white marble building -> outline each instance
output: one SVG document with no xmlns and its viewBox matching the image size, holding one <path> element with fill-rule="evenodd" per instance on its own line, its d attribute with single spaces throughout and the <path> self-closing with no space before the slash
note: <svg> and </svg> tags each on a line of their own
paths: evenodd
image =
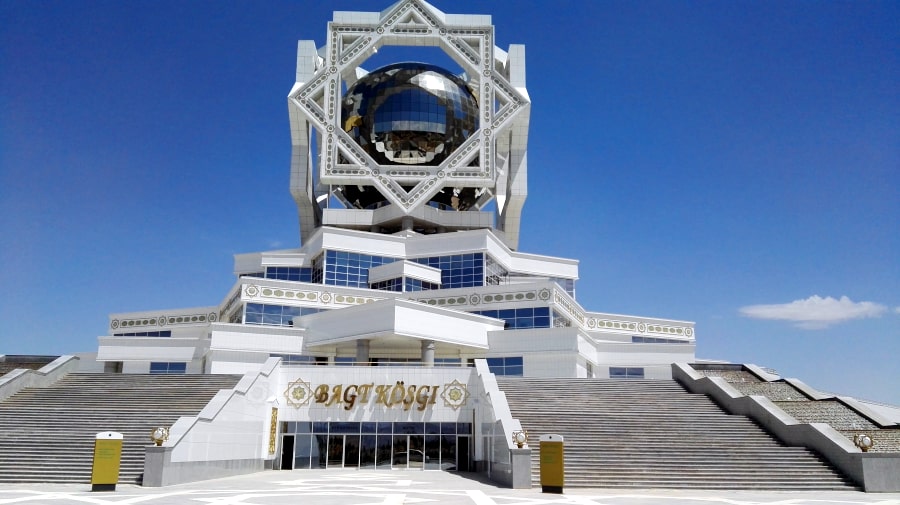
<svg viewBox="0 0 900 505">
<path fill-rule="evenodd" d="M 97 359 L 109 373 L 247 373 L 239 388 L 206 414 L 175 424 L 172 437 L 155 457 L 148 449 L 147 478 L 161 485 L 188 478 L 183 464 L 222 460 L 247 461 L 285 468 L 413 465 L 416 451 L 437 469 L 484 469 L 511 474 L 513 448 L 508 435 L 520 425 L 510 418 L 491 375 L 544 377 L 671 378 L 671 363 L 695 361 L 695 335 L 693 322 L 590 311 L 576 300 L 579 261 L 518 251 L 522 210 L 527 195 L 529 99 L 523 46 L 497 47 L 491 16 L 445 14 L 422 0 L 402 0 L 381 12 L 336 12 L 321 47 L 310 41 L 299 42 L 296 81 L 288 96 L 293 151 L 290 190 L 297 205 L 300 224 L 298 248 L 236 255 L 234 285 L 218 303 L 204 307 L 111 314 L 108 335 L 100 337 Z M 377 69 L 364 66 L 381 46 L 438 46 L 464 71 L 455 73 L 428 63 L 400 62 Z"/>
<path fill-rule="evenodd" d="M 649 317 L 591 312 L 575 300 L 579 261 L 518 252 L 521 211 L 527 195 L 527 149 L 530 102 L 526 88 L 525 49 L 520 45 L 497 48 L 490 16 L 445 14 L 423 1 L 402 1 L 381 12 L 336 12 L 323 47 L 304 40 L 298 44 L 297 81 L 288 96 L 293 152 L 290 189 L 299 211 L 301 248 L 236 255 L 234 287 L 214 306 L 110 315 L 109 335 L 99 338 L 98 358 L 111 372 L 238 373 L 256 369 L 271 356 L 283 356 L 286 362 L 394 364 L 411 363 L 463 366 L 476 358 L 487 358 L 496 373 L 531 376 L 669 378 L 669 363 L 694 361 L 694 323 Z M 461 77 L 433 65 L 402 63 L 377 70 L 365 68 L 366 60 L 382 46 L 438 46 L 465 71 Z"/>
</svg>

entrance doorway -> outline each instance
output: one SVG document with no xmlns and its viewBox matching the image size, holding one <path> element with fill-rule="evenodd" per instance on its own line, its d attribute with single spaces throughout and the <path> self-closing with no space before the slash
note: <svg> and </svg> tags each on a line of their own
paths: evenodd
<svg viewBox="0 0 900 505">
<path fill-rule="evenodd" d="M 430 459 L 426 454 L 424 450 L 424 435 L 394 435 L 393 439 L 392 458 L 391 463 L 393 468 L 400 469 L 424 469 L 426 461 Z"/>
<path fill-rule="evenodd" d="M 294 445 L 295 437 L 292 435 L 284 435 L 282 438 L 282 454 L 293 454 L 294 450 Z M 293 457 L 287 457 L 289 458 L 282 457 L 280 468 L 283 470 L 293 469 Z"/>
<path fill-rule="evenodd" d="M 328 456 L 326 468 L 356 467 L 360 466 L 360 435 L 329 435 L 327 451 Z"/>
<path fill-rule="evenodd" d="M 471 467 L 470 463 L 471 423 L 412 423 L 284 422 L 282 426 L 280 468 L 286 470 L 316 468 L 352 468 L 469 471 Z"/>
</svg>

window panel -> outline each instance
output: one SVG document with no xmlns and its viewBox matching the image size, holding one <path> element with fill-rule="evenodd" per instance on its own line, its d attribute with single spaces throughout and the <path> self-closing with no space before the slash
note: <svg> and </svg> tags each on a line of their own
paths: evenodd
<svg viewBox="0 0 900 505">
<path fill-rule="evenodd" d="M 286 306 L 263 304 L 247 303 L 244 321 L 245 324 L 255 324 L 281 326 L 292 326 L 292 321 L 294 317 L 320 312 L 322 309 L 307 307 Z"/>
<path fill-rule="evenodd" d="M 150 374 L 186 374 L 186 363 L 182 362 L 150 362 Z"/>
<path fill-rule="evenodd" d="M 524 376 L 523 357 L 502 357 L 500 358 L 488 358 L 487 360 L 490 371 L 496 375 L 517 376 Z"/>
</svg>

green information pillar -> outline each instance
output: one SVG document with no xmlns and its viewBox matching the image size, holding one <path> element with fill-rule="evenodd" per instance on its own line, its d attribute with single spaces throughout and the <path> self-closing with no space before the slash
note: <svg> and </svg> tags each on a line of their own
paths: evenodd
<svg viewBox="0 0 900 505">
<path fill-rule="evenodd" d="M 564 454 L 563 439 L 562 435 L 548 434 L 541 436 L 539 440 L 540 446 L 540 477 L 542 492 L 547 493 L 562 493 L 564 485 Z"/>
<path fill-rule="evenodd" d="M 95 440 L 91 481 L 93 491 L 115 491 L 116 485 L 118 481 L 123 440 L 123 434 L 114 432 L 101 432 L 96 435 Z"/>
</svg>

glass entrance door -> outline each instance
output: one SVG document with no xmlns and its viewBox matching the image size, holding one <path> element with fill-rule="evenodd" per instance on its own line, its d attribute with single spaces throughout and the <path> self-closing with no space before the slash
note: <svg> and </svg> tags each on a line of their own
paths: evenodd
<svg viewBox="0 0 900 505">
<path fill-rule="evenodd" d="M 328 435 L 327 460 L 326 468 L 358 467 L 360 464 L 360 435 Z"/>
<path fill-rule="evenodd" d="M 287 470 L 294 469 L 358 467 L 363 468 L 468 471 L 470 466 L 471 423 L 435 422 L 284 422 L 283 427 L 280 468 Z"/>
<path fill-rule="evenodd" d="M 327 456 L 327 468 L 341 468 L 343 465 L 343 441 L 344 435 L 331 435 L 328 437 Z"/>
<path fill-rule="evenodd" d="M 396 469 L 425 469 L 426 458 L 423 435 L 395 435 L 393 441 L 392 467 Z"/>
</svg>

